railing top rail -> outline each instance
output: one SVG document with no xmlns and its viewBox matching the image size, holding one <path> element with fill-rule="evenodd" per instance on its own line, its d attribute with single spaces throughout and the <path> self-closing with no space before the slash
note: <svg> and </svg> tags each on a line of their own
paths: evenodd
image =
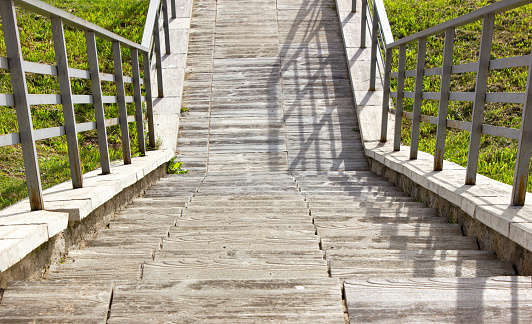
<svg viewBox="0 0 532 324">
<path fill-rule="evenodd" d="M 485 15 L 494 13 L 494 14 L 510 10 L 527 4 L 532 3 L 532 0 L 503 0 L 464 15 L 437 25 L 406 37 L 389 44 L 388 48 L 395 48 L 413 42 L 422 37 L 429 37 L 443 32 L 450 27 L 459 27 L 481 19 Z"/>
<path fill-rule="evenodd" d="M 374 0 L 376 5 L 377 13 L 380 21 L 384 42 L 386 45 L 390 44 L 394 42 L 394 38 L 392 33 L 387 14 L 383 0 Z"/>
<path fill-rule="evenodd" d="M 137 49 L 144 52 L 148 52 L 148 48 L 109 31 L 103 28 L 55 7 L 53 6 L 38 0 L 14 0 L 15 3 L 21 7 L 32 11 L 38 14 L 49 18 L 56 17 L 62 18 L 64 24 L 71 26 L 84 31 L 93 31 L 99 37 L 111 41 L 118 41 L 125 47 Z"/>
<path fill-rule="evenodd" d="M 143 35 L 141 43 L 142 47 L 151 48 L 151 46 L 153 35 L 153 31 L 155 27 L 156 20 L 158 9 L 159 9 L 161 0 L 150 0 L 147 14 L 145 24 Z"/>
</svg>

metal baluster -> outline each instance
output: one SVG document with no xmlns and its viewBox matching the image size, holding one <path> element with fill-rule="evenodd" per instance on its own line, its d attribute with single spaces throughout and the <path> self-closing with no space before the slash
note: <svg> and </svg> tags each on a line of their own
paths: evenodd
<svg viewBox="0 0 532 324">
<path fill-rule="evenodd" d="M 410 159 L 417 159 L 419 143 L 419 135 L 421 119 L 421 114 L 422 98 L 423 90 L 424 72 L 426 49 L 426 37 L 422 37 L 418 39 L 418 50 L 417 57 L 416 76 L 413 111 L 412 126 L 411 132 Z"/>
<path fill-rule="evenodd" d="M 441 171 L 443 168 L 443 164 L 445 144 L 447 121 L 447 117 L 449 101 L 451 75 L 453 60 L 453 53 L 455 33 L 455 27 L 450 27 L 446 29 L 445 36 L 444 51 L 443 55 L 440 94 L 438 114 L 438 119 L 436 140 L 434 158 L 434 171 Z"/>
<path fill-rule="evenodd" d="M 174 19 L 177 17 L 176 6 L 176 0 L 171 0 L 171 18 Z"/>
<path fill-rule="evenodd" d="M 166 54 L 171 54 L 170 43 L 169 24 L 167 0 L 163 0 L 162 2 L 163 22 L 163 26 L 165 37 L 165 46 Z"/>
<path fill-rule="evenodd" d="M 65 124 L 65 128 L 68 150 L 70 168 L 70 172 L 72 180 L 73 188 L 81 188 L 83 185 L 83 176 L 77 135 L 75 115 L 72 96 L 70 77 L 68 67 L 68 61 L 64 36 L 63 22 L 61 18 L 53 17 L 51 21 L 56 60 L 62 107 Z"/>
<path fill-rule="evenodd" d="M 153 148 L 156 146 L 154 126 L 153 115 L 153 107 L 151 81 L 151 70 L 150 66 L 151 66 L 149 58 L 149 52 L 143 52 L 144 77 L 145 92 L 146 102 L 147 115 L 148 127 L 148 136 L 149 146 Z"/>
<path fill-rule="evenodd" d="M 365 46 L 366 40 L 366 33 L 367 13 L 367 1 L 369 0 L 362 0 L 362 4 L 361 13 L 362 17 L 361 18 L 361 39 L 360 48 L 366 48 L 366 44 Z"/>
<path fill-rule="evenodd" d="M 161 47 L 160 43 L 159 22 L 159 16 L 157 13 L 154 26 L 154 46 L 156 61 L 157 80 L 158 96 L 160 98 L 164 97 L 163 85 L 162 64 Z"/>
<path fill-rule="evenodd" d="M 386 142 L 387 140 L 388 115 L 389 111 L 389 101 L 391 89 L 390 88 L 390 79 L 392 60 L 393 49 L 387 49 L 386 52 L 385 68 L 384 75 L 383 101 L 382 106 L 382 114 L 381 131 L 380 142 Z"/>
<path fill-rule="evenodd" d="M 352 10 L 351 10 L 353 13 L 356 12 L 357 0 L 352 0 Z"/>
<path fill-rule="evenodd" d="M 6 47 L 7 57 L 9 61 L 9 68 L 15 106 L 19 131 L 29 198 L 30 206 L 31 210 L 43 210 L 44 206 L 37 154 L 36 150 L 30 106 L 28 102 L 28 92 L 25 73 L 23 66 L 23 60 L 15 9 L 13 0 L 0 0 L 0 10 L 2 17 L 2 25 Z"/>
<path fill-rule="evenodd" d="M 512 195 L 512 205 L 519 206 L 524 205 L 525 200 L 532 148 L 532 58 L 528 68 L 528 74 L 526 92 L 526 100 L 523 109 L 523 113 L 521 127 L 521 134 L 518 148 L 516 165 L 514 175 Z"/>
<path fill-rule="evenodd" d="M 131 48 L 131 59 L 133 78 L 134 95 L 135 107 L 135 115 L 137 132 L 139 152 L 143 155 L 147 154 L 146 153 L 146 149 L 144 133 L 143 118 L 141 95 L 140 75 L 138 53 L 137 49 Z"/>
<path fill-rule="evenodd" d="M 92 93 L 95 116 L 97 126 L 98 142 L 100 157 L 100 161 L 102 170 L 102 174 L 110 174 L 110 160 L 109 155 L 107 135 L 105 121 L 105 115 L 102 97 L 101 83 L 97 50 L 95 35 L 91 30 L 85 33 L 88 55 L 91 80 Z"/>
<path fill-rule="evenodd" d="M 406 44 L 405 46 L 404 44 L 399 46 L 398 71 L 397 85 L 396 108 L 395 118 L 394 141 L 394 151 L 400 151 L 401 137 L 402 116 L 403 110 L 404 86 L 405 76 Z"/>
<path fill-rule="evenodd" d="M 483 120 L 486 97 L 487 81 L 489 70 L 491 47 L 495 15 L 494 13 L 484 16 L 481 40 L 477 75 L 476 82 L 475 99 L 473 105 L 473 113 L 471 125 L 471 130 L 467 164 L 465 185 L 474 185 L 476 182 L 476 175 L 477 171 Z"/>
<path fill-rule="evenodd" d="M 370 73 L 370 82 L 369 91 L 375 91 L 376 66 L 377 62 L 378 35 L 379 33 L 379 18 L 376 1 L 374 1 L 373 11 L 372 30 L 372 45 L 371 50 Z"/>
<path fill-rule="evenodd" d="M 114 41 L 112 44 L 113 55 L 114 61 L 115 79 L 117 95 L 117 100 L 119 111 L 119 120 L 121 132 L 122 143 L 124 164 L 131 164 L 131 159 L 130 140 L 128 127 L 127 114 L 127 109 L 125 97 L 125 89 L 123 77 L 123 73 L 120 42 Z"/>
</svg>

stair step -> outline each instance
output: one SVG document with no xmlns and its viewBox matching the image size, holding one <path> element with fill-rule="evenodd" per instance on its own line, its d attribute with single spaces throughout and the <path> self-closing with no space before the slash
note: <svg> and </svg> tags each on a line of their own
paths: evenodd
<svg viewBox="0 0 532 324">
<path fill-rule="evenodd" d="M 368 279 L 349 279 L 344 283 L 347 306 L 351 323 L 369 322 L 394 323 L 400 322 L 407 323 L 439 322 L 444 323 L 479 323 L 483 322 L 496 323 L 527 322 L 532 316 L 532 294 L 530 277 L 446 278 L 425 278 L 391 279 L 382 278 Z"/>
<path fill-rule="evenodd" d="M 328 226 L 321 224 L 317 228 L 318 235 L 321 237 L 333 237 L 355 235 L 363 233 L 365 235 L 384 235 L 413 236 L 436 236 L 440 235 L 453 236 L 451 235 L 461 236 L 462 234 L 461 226 L 457 224 L 382 224 L 362 223 L 349 225 L 345 225 L 339 222 L 332 223 L 329 223 Z"/>
<path fill-rule="evenodd" d="M 143 282 L 118 285 L 114 288 L 112 309 L 108 323 L 122 323 L 126 322 L 147 323 L 157 318 L 157 322 L 171 322 L 184 323 L 191 322 L 228 323 L 272 323 L 344 323 L 339 283 L 337 279 L 300 279 L 218 280 L 193 280 L 166 282 Z"/>
<path fill-rule="evenodd" d="M 323 250 L 335 249 L 387 249 L 398 250 L 402 249 L 419 250 L 423 249 L 430 250 L 460 250 L 469 249 L 473 250 L 478 249 L 477 239 L 472 237 L 458 236 L 425 236 L 421 237 L 409 236 L 399 236 L 379 235 L 377 236 L 352 236 L 330 237 L 325 237 L 321 239 L 321 246 Z"/>
<path fill-rule="evenodd" d="M 234 259 L 213 259 L 209 260 L 202 258 L 198 259 L 194 258 L 190 259 L 155 261 L 146 262 L 143 266 L 143 273 L 142 278 L 145 280 L 164 280 L 168 281 L 192 279 L 204 279 L 221 278 L 229 280 L 244 279 L 280 279 L 303 278 L 327 278 L 327 262 L 324 260 L 311 260 L 307 259 L 291 260 L 284 258 L 260 259 L 248 259 L 244 260 Z"/>
</svg>

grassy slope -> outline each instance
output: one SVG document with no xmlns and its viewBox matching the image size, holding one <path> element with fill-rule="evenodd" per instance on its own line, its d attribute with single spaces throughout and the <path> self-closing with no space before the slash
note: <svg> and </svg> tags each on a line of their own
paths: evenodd
<svg viewBox="0 0 532 324">
<path fill-rule="evenodd" d="M 140 43 L 144 26 L 145 16 L 149 0 L 44 0 L 44 1 L 134 41 Z M 48 19 L 17 9 L 17 16 L 24 58 L 28 61 L 55 64 L 51 31 L 51 25 Z M 22 157 L 19 145 L 0 148 L 0 209 L 27 196 Z M 64 137 L 38 141 L 37 146 L 43 186 L 45 188 L 70 179 L 66 141 Z M 88 62 L 84 34 L 66 27 L 65 34 L 70 67 L 88 69 Z M 78 134 L 84 173 L 99 167 L 98 143 L 95 131 Z M 62 105 L 49 106 L 32 106 L 34 129 L 63 125 Z M 56 77 L 27 74 L 29 93 L 59 93 L 59 86 Z M 100 71 L 113 74 L 114 69 L 111 53 L 111 42 L 97 40 L 99 55 Z M 4 134 L 18 131 L 13 107 L 0 107 L 0 133 Z M 119 128 L 115 126 L 108 129 L 108 139 L 111 146 L 110 155 L 113 160 L 122 158 Z M 77 122 L 95 121 L 91 105 L 75 105 Z M 90 80 L 71 79 L 73 94 L 91 94 Z M 0 93 L 11 93 L 8 71 L 0 71 Z M 130 56 L 128 50 L 122 50 L 124 72 L 129 75 L 132 67 L 128 64 Z M 118 117 L 117 105 L 106 105 L 106 118 Z M 105 82 L 101 85 L 106 95 L 115 95 L 115 85 Z M 129 126 L 132 139 L 132 153 L 136 155 L 136 133 L 134 124 Z M 5 46 L 2 33 L 0 37 L 0 55 L 5 56 Z M 133 114 L 133 104 L 128 107 L 129 114 Z M 127 90 L 131 96 L 132 90 L 130 86 Z"/>
<path fill-rule="evenodd" d="M 454 0 L 384 0 L 395 40 L 401 38 L 482 7 L 496 1 Z M 496 16 L 495 29 L 491 59 L 529 54 L 532 46 L 532 4 Z M 478 172 L 501 182 L 512 184 L 518 141 L 483 135 L 482 140 Z M 465 63 L 477 61 L 481 28 L 481 21 L 457 29 L 453 59 L 455 64 Z M 488 83 L 488 92 L 524 92 L 526 87 L 527 68 L 517 68 L 490 72 Z M 502 104 L 490 104 L 486 105 L 484 123 L 491 125 L 520 128 L 522 109 L 522 105 Z M 448 130 L 445 151 L 445 159 L 455 162 L 463 166 L 467 165 L 467 152 L 469 145 L 469 132 Z M 426 68 L 441 66 L 444 34 L 429 38 Z M 472 92 L 475 88 L 475 72 L 461 75 L 453 75 L 451 91 L 460 92 Z M 472 103 L 462 102 L 451 102 L 447 118 L 470 121 L 472 114 Z M 421 131 L 420 150 L 434 153 L 436 126 L 422 123 Z M 407 70 L 415 69 L 417 45 L 413 44 L 407 49 Z M 438 101 L 424 100 L 422 114 L 437 116 Z M 424 91 L 439 91 L 440 77 L 426 77 L 424 83 Z M 407 146 L 410 142 L 410 121 L 403 119 L 402 140 Z M 406 78 L 406 91 L 413 91 L 415 78 Z M 408 111 L 412 110 L 413 101 L 405 98 L 405 106 Z M 532 179 L 529 178 L 527 189 L 532 192 Z M 397 67 L 397 56 L 393 65 Z"/>
</svg>

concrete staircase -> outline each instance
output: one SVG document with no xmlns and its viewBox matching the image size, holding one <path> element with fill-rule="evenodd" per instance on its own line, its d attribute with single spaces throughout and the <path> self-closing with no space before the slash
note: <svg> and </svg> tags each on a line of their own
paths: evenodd
<svg viewBox="0 0 532 324">
<path fill-rule="evenodd" d="M 530 278 L 517 277 L 511 264 L 499 261 L 493 253 L 479 250 L 476 238 L 463 236 L 460 226 L 437 216 L 436 211 L 415 200 L 386 180 L 369 171 L 359 134 L 336 12 L 329 0 L 295 0 L 233 1 L 195 0 L 183 103 L 187 109 L 180 121 L 178 157 L 190 171 L 185 175 L 167 175 L 119 213 L 98 235 L 76 251 L 71 251 L 64 263 L 51 266 L 46 282 L 9 282 L 0 304 L 0 322 L 91 322 L 126 323 L 166 322 L 187 323 L 244 323 L 473 322 L 525 322 L 532 316 Z"/>
</svg>

